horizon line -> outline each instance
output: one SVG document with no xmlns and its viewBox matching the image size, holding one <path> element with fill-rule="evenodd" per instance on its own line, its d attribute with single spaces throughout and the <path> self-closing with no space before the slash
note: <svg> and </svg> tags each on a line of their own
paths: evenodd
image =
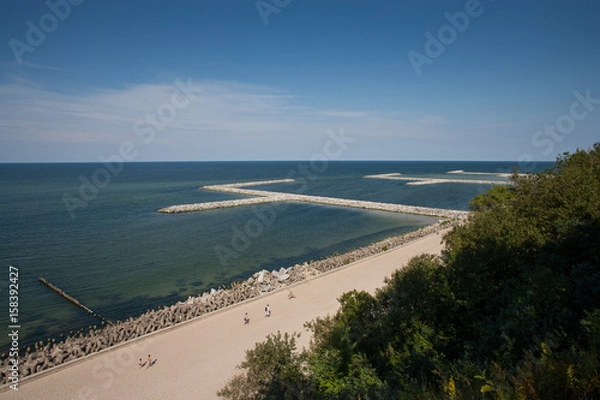
<svg viewBox="0 0 600 400">
<path fill-rule="evenodd" d="M 330 163 L 353 162 L 502 162 L 521 164 L 524 161 L 512 160 L 479 160 L 475 159 L 471 160 L 463 159 L 375 159 L 358 159 L 336 160 L 321 160 L 299 159 L 286 159 L 264 160 L 248 160 L 158 160 L 136 161 L 122 161 L 123 164 L 165 163 L 223 163 L 227 162 L 236 163 L 242 163 L 259 162 L 263 163 L 272 162 L 321 162 L 326 161 Z M 25 164 L 104 164 L 107 162 L 95 161 L 0 161 L 0 165 Z M 557 160 L 528 160 L 527 163 L 555 163 Z"/>
</svg>

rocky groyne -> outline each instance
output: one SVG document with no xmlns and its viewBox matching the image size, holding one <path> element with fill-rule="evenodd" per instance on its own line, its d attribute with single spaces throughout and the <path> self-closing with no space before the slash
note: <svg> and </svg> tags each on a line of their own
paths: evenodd
<svg viewBox="0 0 600 400">
<path fill-rule="evenodd" d="M 19 359 L 19 377 L 24 378 L 79 359 L 110 348 L 114 346 L 143 336 L 194 319 L 212 312 L 282 288 L 290 287 L 312 277 L 407 243 L 442 229 L 455 222 L 444 221 L 404 235 L 393 237 L 347 253 L 271 271 L 262 270 L 247 279 L 216 290 L 212 290 L 178 303 L 155 310 L 150 310 L 139 316 L 115 322 L 111 325 L 92 326 L 67 336 L 36 343 L 33 348 L 21 349 Z M 6 385 L 11 372 L 11 359 L 4 353 L 0 360 L 0 384 Z"/>
<path fill-rule="evenodd" d="M 240 187 L 257 186 L 274 184 L 289 183 L 294 183 L 295 181 L 296 180 L 289 178 L 291 179 L 264 180 L 262 181 L 255 181 L 243 182 L 228 184 L 224 184 L 218 185 L 216 186 L 229 187 Z"/>
<path fill-rule="evenodd" d="M 270 196 L 268 197 L 256 197 L 245 199 L 227 200 L 223 201 L 187 204 L 177 205 L 164 208 L 157 210 L 158 212 L 171 214 L 176 213 L 181 213 L 203 211 L 221 209 L 226 208 L 237 207 L 282 201 L 286 201 L 285 199 L 274 196 Z"/>
<path fill-rule="evenodd" d="M 389 173 L 385 174 L 367 175 L 363 178 L 374 179 L 380 179 L 395 180 L 408 181 L 407 185 L 424 185 L 446 183 L 459 183 L 480 184 L 503 185 L 511 185 L 512 183 L 506 180 L 493 180 L 471 179 L 438 178 L 423 178 L 403 176 L 399 173 Z M 451 171 L 447 173 L 460 174 L 467 174 L 463 171 Z M 498 174 L 497 176 L 506 178 L 505 175 Z M 482 174 L 491 175 L 486 173 L 479 173 L 477 174 L 484 175 Z"/>
<path fill-rule="evenodd" d="M 466 215 L 467 211 L 444 209 L 367 201 L 289 193 L 247 189 L 241 188 L 247 186 L 286 182 L 295 182 L 289 178 L 285 180 L 266 181 L 219 185 L 212 185 L 200 187 L 200 189 L 249 196 L 251 197 L 247 199 L 229 200 L 217 202 L 189 204 L 176 205 L 156 210 L 162 213 L 182 213 L 241 206 L 270 202 L 303 202 L 328 205 L 407 214 L 411 214 L 449 218 L 460 218 Z"/>
</svg>

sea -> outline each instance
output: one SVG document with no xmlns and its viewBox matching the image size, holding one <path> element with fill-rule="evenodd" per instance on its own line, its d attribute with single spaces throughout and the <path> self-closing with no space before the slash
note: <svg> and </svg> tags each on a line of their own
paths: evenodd
<svg viewBox="0 0 600 400">
<path fill-rule="evenodd" d="M 182 214 L 163 214 L 155 211 L 171 205 L 236 199 L 244 196 L 201 190 L 199 186 L 293 178 L 294 182 L 258 186 L 254 189 L 452 209 L 467 210 L 473 197 L 491 188 L 492 184 L 448 183 L 412 186 L 401 180 L 365 179 L 364 175 L 396 173 L 412 177 L 482 179 L 481 173 L 490 173 L 484 178 L 502 180 L 494 173 L 510 173 L 516 162 L 312 161 L 228 162 L 180 162 L 112 163 L 0 164 L 0 311 L 0 353 L 10 348 L 10 326 L 18 326 L 20 347 L 26 346 L 100 324 L 99 320 L 73 305 L 41 283 L 38 278 L 44 278 L 101 316 L 114 321 L 136 316 L 150 309 L 156 309 L 251 276 L 262 269 L 272 270 L 330 256 L 413 230 L 434 222 L 435 218 L 302 203 L 287 203 L 241 207 Z M 537 172 L 551 165 L 537 162 L 529 172 Z M 466 171 L 458 176 L 446 173 L 457 170 Z"/>
</svg>

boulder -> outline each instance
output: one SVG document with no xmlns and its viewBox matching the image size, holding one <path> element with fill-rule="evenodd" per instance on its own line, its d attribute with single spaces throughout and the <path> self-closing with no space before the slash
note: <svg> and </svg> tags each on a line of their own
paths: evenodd
<svg viewBox="0 0 600 400">
<path fill-rule="evenodd" d="M 258 277 L 257 279 L 258 283 L 263 283 L 265 279 L 265 273 L 268 271 L 264 270 L 261 270 L 259 273 Z"/>
<path fill-rule="evenodd" d="M 279 274 L 277 277 L 278 281 L 281 282 L 288 280 L 290 277 L 290 275 L 286 273 L 284 274 Z"/>
</svg>

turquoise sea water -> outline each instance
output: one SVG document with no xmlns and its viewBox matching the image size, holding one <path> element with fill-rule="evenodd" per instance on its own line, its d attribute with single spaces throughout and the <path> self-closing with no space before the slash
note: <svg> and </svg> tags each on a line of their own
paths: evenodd
<svg viewBox="0 0 600 400">
<path fill-rule="evenodd" d="M 156 210 L 170 205 L 232 199 L 240 196 L 197 190 L 202 185 L 285 178 L 291 175 L 299 179 L 293 183 L 262 186 L 258 189 L 423 206 L 466 210 L 471 199 L 492 185 L 456 183 L 411 186 L 402 181 L 364 179 L 363 175 L 399 172 L 409 176 L 483 179 L 476 175 L 447 176 L 452 169 L 473 172 L 510 172 L 513 162 L 333 162 L 312 165 L 307 162 L 188 162 L 184 163 L 134 163 L 121 166 L 112 173 L 100 164 L 0 164 L 0 267 L 0 310 L 0 330 L 8 330 L 8 271 L 11 264 L 19 269 L 19 305 L 20 343 L 24 345 L 98 323 L 95 319 L 63 299 L 37 281 L 42 276 L 111 321 L 122 319 L 193 296 L 237 279 L 246 278 L 261 269 L 276 269 L 369 244 L 390 236 L 413 230 L 432 222 L 431 218 L 308 204 L 286 204 L 228 209 L 176 215 L 158 214 Z M 91 191 L 84 183 L 96 179 L 98 192 Z M 8 336 L 0 333 L 0 348 L 7 348 Z M 71 213 L 65 203 L 64 198 L 70 199 Z M 538 170 L 549 165 L 539 163 Z"/>
</svg>

